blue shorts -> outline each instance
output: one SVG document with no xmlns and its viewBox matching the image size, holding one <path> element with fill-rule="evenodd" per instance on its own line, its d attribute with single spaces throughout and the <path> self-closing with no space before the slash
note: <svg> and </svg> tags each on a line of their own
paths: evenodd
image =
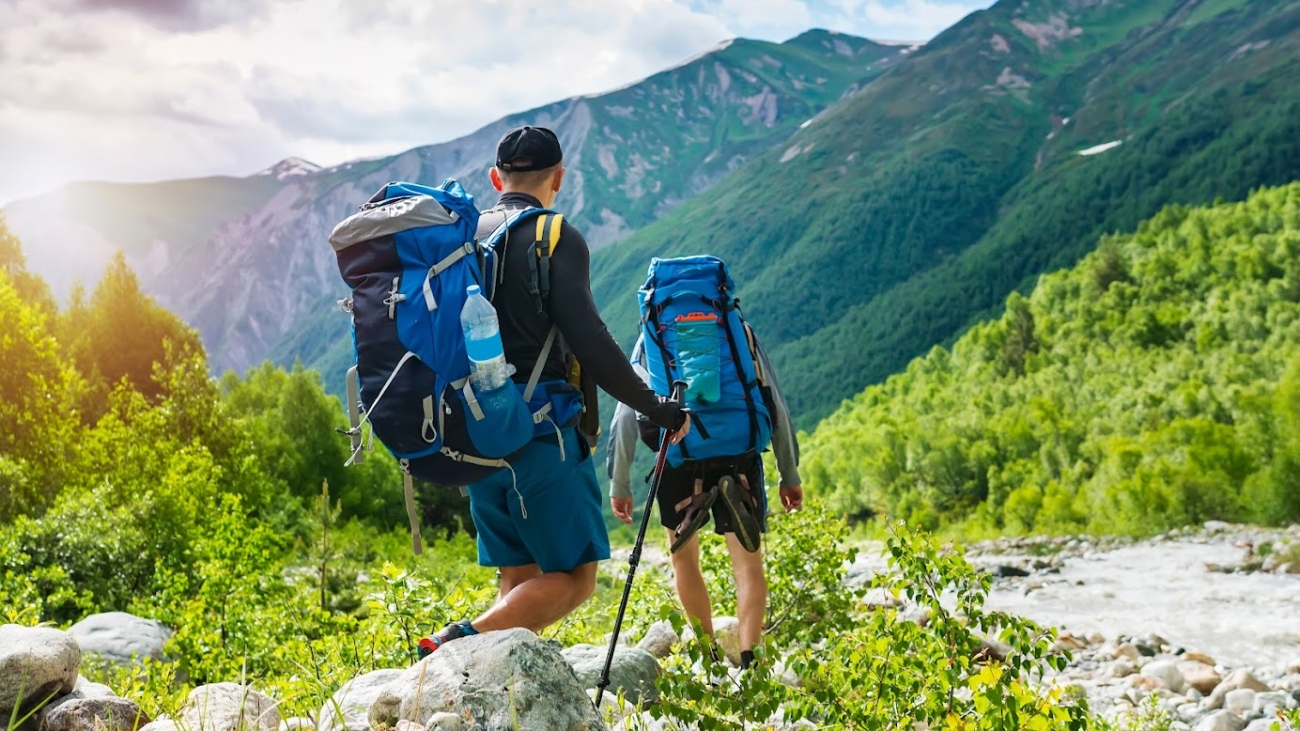
<svg viewBox="0 0 1300 731">
<path fill-rule="evenodd" d="M 477 543 L 479 565 L 512 568 L 536 563 L 543 572 L 569 571 L 583 564 L 610 558 L 610 547 L 602 512 L 603 498 L 590 450 L 575 428 L 562 429 L 565 458 L 562 462 L 559 441 L 554 434 L 534 438 L 520 455 L 511 462 L 511 467 L 469 487 L 471 515 L 478 533 Z"/>
</svg>

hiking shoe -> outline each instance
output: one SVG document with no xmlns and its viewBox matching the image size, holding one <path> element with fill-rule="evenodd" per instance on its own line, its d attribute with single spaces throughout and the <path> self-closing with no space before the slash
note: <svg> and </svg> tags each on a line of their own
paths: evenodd
<svg viewBox="0 0 1300 731">
<path fill-rule="evenodd" d="M 675 506 L 678 511 L 685 510 L 685 516 L 674 532 L 676 537 L 670 549 L 670 553 L 674 553 L 684 546 L 703 524 L 708 521 L 711 515 L 710 511 L 719 494 L 718 486 L 713 486 L 703 491 L 697 483 L 695 495 L 680 502 Z"/>
<path fill-rule="evenodd" d="M 446 643 L 459 638 L 476 634 L 469 621 L 449 623 L 437 634 L 419 640 L 417 650 L 418 658 L 422 660 L 430 655 Z"/>
<path fill-rule="evenodd" d="M 718 487 L 724 506 L 729 512 L 736 537 L 743 548 L 750 553 L 756 552 L 761 547 L 761 531 L 753 496 L 731 476 L 725 476 L 719 480 Z"/>
</svg>

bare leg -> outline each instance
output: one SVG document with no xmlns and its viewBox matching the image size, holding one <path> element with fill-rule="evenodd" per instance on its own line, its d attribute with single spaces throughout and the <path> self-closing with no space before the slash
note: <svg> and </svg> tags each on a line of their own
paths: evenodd
<svg viewBox="0 0 1300 731">
<path fill-rule="evenodd" d="M 698 621 L 704 633 L 713 636 L 710 596 L 701 571 L 699 536 L 698 531 L 675 553 L 671 555 L 677 592 L 686 614 Z M 675 537 L 673 530 L 668 528 L 669 542 L 673 541 Z"/>
<path fill-rule="evenodd" d="M 498 602 L 504 600 L 514 588 L 525 582 L 543 576 L 538 564 L 529 564 L 524 566 L 510 567 L 502 567 L 499 572 L 499 595 Z"/>
<path fill-rule="evenodd" d="M 733 533 L 727 533 L 726 538 L 737 589 L 739 630 L 739 647 L 741 651 L 751 650 L 760 640 L 766 610 L 767 588 L 764 572 L 761 550 L 751 553 L 745 550 Z"/>
<path fill-rule="evenodd" d="M 483 614 L 472 622 L 473 628 L 480 632 L 522 627 L 539 633 L 574 610 L 589 598 L 596 588 L 597 562 L 589 562 L 566 572 L 540 573 L 535 565 L 502 569 L 502 597 Z"/>
</svg>

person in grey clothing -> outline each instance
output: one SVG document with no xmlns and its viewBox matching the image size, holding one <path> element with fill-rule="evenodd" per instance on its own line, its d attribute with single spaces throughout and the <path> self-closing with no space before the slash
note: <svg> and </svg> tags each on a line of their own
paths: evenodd
<svg viewBox="0 0 1300 731">
<path fill-rule="evenodd" d="M 762 456 L 752 453 L 725 460 L 710 460 L 707 469 L 688 461 L 676 470 L 667 465 L 658 492 L 659 514 L 672 542 L 685 513 L 677 507 L 692 495 L 697 478 L 713 485 L 724 473 L 747 478 L 743 480 L 761 508 L 760 529 L 765 530 L 766 498 Z M 736 539 L 732 516 L 719 499 L 712 508 L 715 532 L 725 536 L 737 588 L 741 668 L 747 668 L 753 659 L 752 649 L 761 637 L 767 598 L 767 588 L 760 550 L 750 553 Z M 771 447 L 780 477 L 779 494 L 785 511 L 801 508 L 803 495 L 798 467 L 798 445 L 789 412 L 767 355 L 757 338 L 753 338 L 756 354 L 771 390 L 773 430 Z M 640 434 L 636 412 L 620 402 L 612 418 L 607 463 L 612 513 L 621 521 L 631 525 L 634 506 L 630 475 Z M 686 613 L 699 623 L 704 633 L 713 636 L 711 601 L 701 570 L 698 533 L 671 556 L 677 592 Z M 632 355 L 633 369 L 649 384 L 650 378 L 644 364 L 644 342 L 638 339 Z"/>
</svg>

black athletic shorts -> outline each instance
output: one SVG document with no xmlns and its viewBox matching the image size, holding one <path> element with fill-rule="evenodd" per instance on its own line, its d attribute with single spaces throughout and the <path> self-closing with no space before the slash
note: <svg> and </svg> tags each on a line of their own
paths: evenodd
<svg viewBox="0 0 1300 731">
<path fill-rule="evenodd" d="M 737 486 L 741 485 L 738 475 L 745 474 L 751 491 L 760 509 L 759 520 L 760 530 L 766 532 L 766 514 L 767 508 L 761 456 L 753 451 L 735 458 L 715 458 L 707 460 L 687 460 L 677 469 L 666 464 L 657 497 L 662 526 L 673 530 L 682 522 L 685 511 L 678 512 L 675 507 L 679 502 L 692 496 L 696 478 L 702 478 L 705 491 L 716 484 L 723 476 L 730 475 L 736 478 Z M 711 508 L 715 533 L 722 535 L 735 532 L 730 515 L 720 495 Z"/>
</svg>

